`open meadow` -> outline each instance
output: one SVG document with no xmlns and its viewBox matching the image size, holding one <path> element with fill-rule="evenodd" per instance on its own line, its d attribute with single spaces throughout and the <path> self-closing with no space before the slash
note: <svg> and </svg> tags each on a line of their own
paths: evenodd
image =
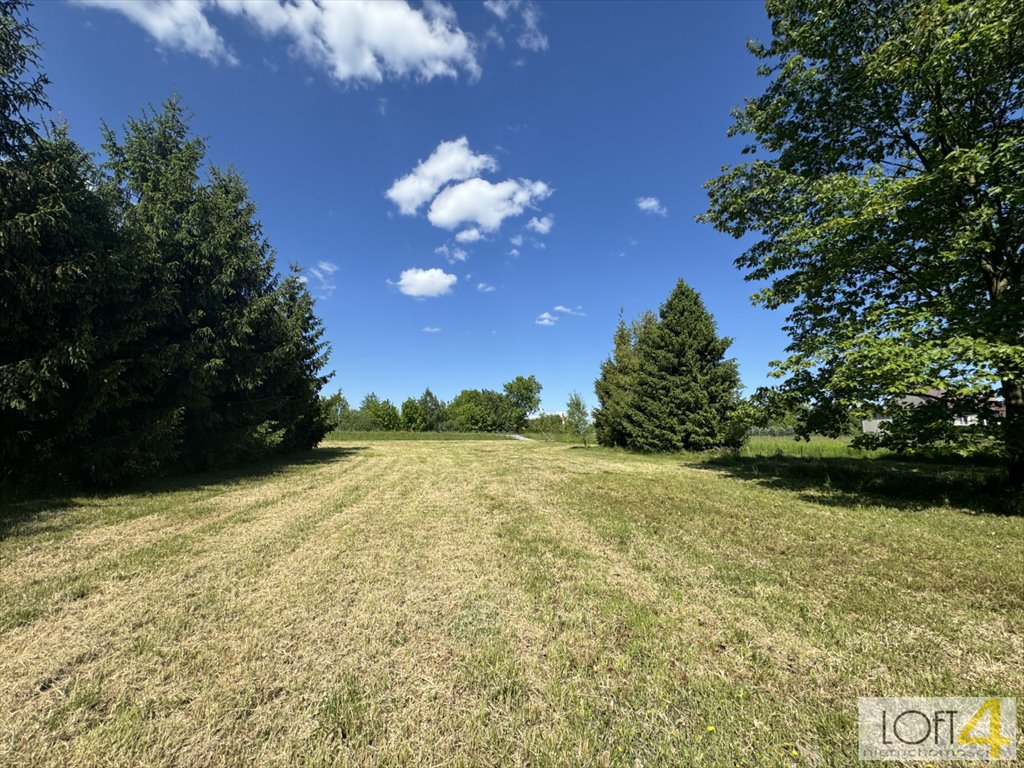
<svg viewBox="0 0 1024 768">
<path fill-rule="evenodd" d="M 985 471 L 844 458 L 838 448 L 814 456 L 772 455 L 770 440 L 736 458 L 649 456 L 556 443 L 512 441 L 387 441 L 346 438 L 291 461 L 141 486 L 136 492 L 8 503 L 0 516 L 0 764 L 7 766 L 124 765 L 209 766 L 292 765 L 466 766 L 855 765 L 858 695 L 1024 695 L 1024 518 L 997 515 L 972 491 L 988 483 Z"/>
</svg>

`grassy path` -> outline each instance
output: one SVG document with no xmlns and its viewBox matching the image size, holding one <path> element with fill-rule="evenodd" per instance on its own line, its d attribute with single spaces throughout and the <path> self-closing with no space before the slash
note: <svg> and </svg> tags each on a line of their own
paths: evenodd
<svg viewBox="0 0 1024 768">
<path fill-rule="evenodd" d="M 944 508 L 904 509 L 845 503 L 743 480 L 707 466 L 543 443 L 391 441 L 329 444 L 301 463 L 121 496 L 85 497 L 51 505 L 11 507 L 0 520 L 0 765 L 687 765 L 854 765 L 857 695 L 1024 694 L 1024 520 Z"/>
</svg>

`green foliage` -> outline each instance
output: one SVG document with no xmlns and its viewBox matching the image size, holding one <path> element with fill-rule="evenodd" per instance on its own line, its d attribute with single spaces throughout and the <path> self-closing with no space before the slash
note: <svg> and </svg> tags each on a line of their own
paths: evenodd
<svg viewBox="0 0 1024 768">
<path fill-rule="evenodd" d="M 448 404 L 448 415 L 447 430 L 457 432 L 497 432 L 508 431 L 508 426 L 512 420 L 512 413 L 507 401 L 501 394 L 492 390 L 463 390 Z"/>
<path fill-rule="evenodd" d="M 640 451 L 704 450 L 726 444 L 729 423 L 736 405 L 739 381 L 736 363 L 723 357 L 732 340 L 718 337 L 714 321 L 696 292 L 681 279 L 656 318 L 649 314 L 643 316 L 628 329 L 621 320 L 616 332 L 613 356 L 602 365 L 602 376 L 595 384 L 600 406 L 595 415 L 598 441 L 605 445 L 618 445 Z"/>
<path fill-rule="evenodd" d="M 733 236 L 761 235 L 736 263 L 764 286 L 754 299 L 769 308 L 789 307 L 790 357 L 776 364 L 783 391 L 810 405 L 802 429 L 835 434 L 852 409 L 883 407 L 902 396 L 939 389 L 954 403 L 1000 392 L 1007 406 L 1006 418 L 991 418 L 971 433 L 949 433 L 949 409 L 937 407 L 912 414 L 913 428 L 940 441 L 1001 441 L 1010 460 L 1011 484 L 1024 488 L 1024 281 L 1024 57 L 1020 56 L 1024 6 L 1014 0 L 956 3 L 945 0 L 915 0 L 897 3 L 835 3 L 824 0 L 773 0 L 766 5 L 772 22 L 772 42 L 750 46 L 770 84 L 739 111 L 731 133 L 752 137 L 749 153 L 765 150 L 766 155 L 728 169 L 708 184 L 710 208 L 703 218 Z"/>
<path fill-rule="evenodd" d="M 161 109 L 128 121 L 123 137 L 105 129 L 106 164 L 101 168 L 69 138 L 64 126 L 53 126 L 47 139 L 22 126 L 20 153 L 0 156 L 0 331 L 5 341 L 0 353 L 0 481 L 62 480 L 104 483 L 175 469 L 201 469 L 259 457 L 273 451 L 313 448 L 330 428 L 334 418 L 319 397 L 328 350 L 312 298 L 296 273 L 280 279 L 244 182 L 235 172 L 212 169 L 203 178 L 204 144 L 191 135 L 187 115 L 174 98 Z M 2 95 L 11 90 L 10 74 L 24 72 L 6 62 Z M 10 18 L 4 17 L 3 35 L 10 33 Z"/>
<path fill-rule="evenodd" d="M 349 403 L 340 390 L 338 392 L 326 397 L 321 397 L 321 408 L 324 414 L 324 418 L 329 432 L 339 429 L 348 417 L 351 411 Z"/>
<path fill-rule="evenodd" d="M 24 155 L 33 141 L 38 138 L 37 126 L 26 112 L 48 106 L 44 89 L 50 82 L 38 69 L 38 55 L 39 45 L 32 25 L 19 17 L 29 6 L 24 0 L 0 0 L 0 160 L 8 161 Z"/>
<path fill-rule="evenodd" d="M 597 443 L 607 446 L 628 447 L 629 441 L 626 426 L 627 414 L 631 408 L 637 365 L 637 346 L 640 336 L 653 327 L 658 320 L 653 312 L 645 311 L 627 327 L 621 315 L 614 336 L 613 354 L 601 364 L 601 375 L 594 385 L 600 406 L 593 412 Z"/>
<path fill-rule="evenodd" d="M 133 473 L 149 470 L 167 456 L 179 414 L 169 408 L 163 420 L 153 420 L 149 435 L 136 415 L 138 400 L 128 375 L 137 339 L 145 331 L 135 301 L 136 272 L 124 247 L 124 234 L 116 224 L 116 205 L 87 154 L 71 141 L 63 127 L 55 126 L 51 137 L 31 142 L 23 157 L 0 164 L 3 186 L 0 195 L 0 398 L 0 481 L 21 479 L 38 470 L 60 478 L 82 467 L 87 474 L 102 473 L 104 465 L 118 465 Z"/>
<path fill-rule="evenodd" d="M 876 433 L 860 434 L 853 441 L 856 446 L 868 448 L 884 448 L 905 454 L 950 456 L 971 456 L 1003 454 L 1005 447 L 1002 443 L 988 439 L 991 425 L 985 422 L 995 420 L 990 404 L 972 397 L 957 397 L 946 394 L 921 397 L 919 402 L 912 404 L 894 401 L 875 416 L 884 420 L 884 428 Z"/>
<path fill-rule="evenodd" d="M 752 430 L 760 420 L 760 414 L 755 405 L 749 400 L 740 400 L 726 421 L 722 433 L 722 445 L 732 451 L 737 452 L 745 445 Z"/>
<path fill-rule="evenodd" d="M 405 400 L 401 407 L 401 428 L 406 431 L 420 432 L 425 431 L 425 421 L 423 412 L 420 406 L 419 400 L 410 397 Z"/>
<path fill-rule="evenodd" d="M 396 431 L 402 429 L 402 418 L 397 408 L 388 400 L 381 400 L 375 393 L 369 392 L 363 399 L 361 403 L 358 416 L 350 423 L 344 424 L 342 428 L 350 430 L 362 428 L 367 431 Z"/>
<path fill-rule="evenodd" d="M 528 420 L 525 430 L 525 432 L 539 433 L 548 435 L 555 434 L 561 434 L 564 430 L 564 420 L 562 416 L 557 414 L 542 414 Z"/>
<path fill-rule="evenodd" d="M 314 311 L 314 300 L 298 274 L 298 269 L 294 266 L 290 275 L 282 281 L 277 298 L 285 330 L 284 344 L 278 349 L 276 357 L 269 357 L 271 349 L 257 349 L 269 367 L 263 391 L 269 391 L 268 402 L 276 406 L 270 426 L 282 432 L 279 445 L 282 450 L 308 450 L 318 445 L 330 428 L 329 420 L 319 406 L 319 392 L 330 377 L 319 375 L 327 363 L 330 352 L 330 345 L 323 340 L 324 330 L 323 323 Z"/>
<path fill-rule="evenodd" d="M 570 395 L 567 404 L 564 429 L 571 435 L 583 440 L 585 448 L 587 445 L 587 434 L 590 426 L 589 413 L 581 397 L 577 392 L 573 391 Z"/>
<path fill-rule="evenodd" d="M 542 386 L 533 375 L 528 377 L 518 376 L 503 386 L 505 396 L 510 407 L 509 422 L 501 428 L 514 432 L 519 432 L 523 430 L 529 417 L 539 409 L 541 400 L 540 395 Z"/>
<path fill-rule="evenodd" d="M 385 399 L 380 403 L 375 412 L 375 419 L 374 424 L 376 429 L 383 431 L 397 431 L 402 429 L 402 417 L 397 407 L 389 400 Z"/>
<path fill-rule="evenodd" d="M 417 401 L 422 420 L 424 431 L 441 431 L 444 427 L 448 417 L 446 404 L 437 398 L 428 387 Z"/>
</svg>

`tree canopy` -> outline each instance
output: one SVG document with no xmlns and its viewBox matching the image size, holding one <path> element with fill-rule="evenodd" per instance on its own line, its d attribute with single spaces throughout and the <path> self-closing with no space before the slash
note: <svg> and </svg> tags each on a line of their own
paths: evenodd
<svg viewBox="0 0 1024 768">
<path fill-rule="evenodd" d="M 707 185 L 711 205 L 703 218 L 733 236 L 759 235 L 736 263 L 762 286 L 753 299 L 769 308 L 788 308 L 789 357 L 777 363 L 782 395 L 811 402 L 815 427 L 827 433 L 855 407 L 876 407 L 906 394 L 941 390 L 948 414 L 967 403 L 976 413 L 994 390 L 1006 401 L 1006 417 L 987 413 L 985 437 L 996 437 L 1011 458 L 1011 483 L 1024 485 L 1024 287 L 1024 55 L 1024 5 L 1014 0 L 992 0 L 983 3 L 934 0 L 835 2 L 828 0 L 768 0 L 773 39 L 749 45 L 768 83 L 764 93 L 738 109 L 731 134 L 749 137 L 752 160 L 729 168 Z"/>
</svg>

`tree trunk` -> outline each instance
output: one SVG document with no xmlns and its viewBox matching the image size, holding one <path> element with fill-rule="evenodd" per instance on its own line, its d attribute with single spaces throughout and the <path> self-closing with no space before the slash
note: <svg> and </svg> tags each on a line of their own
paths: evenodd
<svg viewBox="0 0 1024 768">
<path fill-rule="evenodd" d="M 1019 381 L 1007 380 L 1002 383 L 1002 392 L 1006 409 L 1006 416 L 1004 426 L 1004 438 L 1009 460 L 1009 490 L 1019 501 L 1024 494 L 1024 388 Z"/>
</svg>

